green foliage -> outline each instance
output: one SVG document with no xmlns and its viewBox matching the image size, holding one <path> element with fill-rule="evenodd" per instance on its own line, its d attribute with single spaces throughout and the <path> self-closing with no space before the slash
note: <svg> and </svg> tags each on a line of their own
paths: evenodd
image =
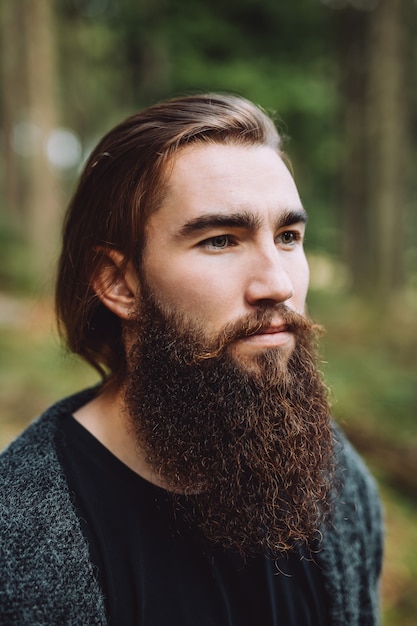
<svg viewBox="0 0 417 626">
<path fill-rule="evenodd" d="M 381 491 L 386 513 L 386 529 L 385 564 L 382 590 L 384 601 L 383 622 L 385 626 L 415 626 L 415 617 L 417 613 L 417 598 L 415 592 L 415 582 L 417 578 L 417 527 L 414 521 L 417 515 L 417 507 L 415 499 L 406 498 L 383 483 L 383 479 L 380 480 Z"/>
<path fill-rule="evenodd" d="M 388 440 L 417 445 L 417 434 L 415 426 L 415 408 L 417 404 L 417 363 L 415 357 L 417 350 L 417 338 L 415 333 L 416 303 L 410 300 L 405 309 L 379 311 L 374 309 L 371 302 L 367 304 L 336 293 L 317 292 L 311 291 L 310 296 L 310 308 L 312 316 L 325 325 L 326 333 L 322 341 L 325 377 L 332 391 L 334 416 L 341 422 L 360 426 L 364 424 Z"/>
<path fill-rule="evenodd" d="M 27 291 L 30 286 L 30 279 L 28 269 L 28 256 L 26 243 L 21 233 L 7 221 L 4 218 L 0 220 L 0 291 Z"/>
</svg>

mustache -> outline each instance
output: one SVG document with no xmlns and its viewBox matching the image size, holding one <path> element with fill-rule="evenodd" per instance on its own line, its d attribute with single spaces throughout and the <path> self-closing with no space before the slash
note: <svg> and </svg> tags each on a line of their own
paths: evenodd
<svg viewBox="0 0 417 626">
<path fill-rule="evenodd" d="M 244 339 L 258 333 L 264 329 L 270 327 L 273 322 L 279 320 L 279 324 L 285 326 L 287 332 L 291 332 L 296 336 L 305 332 L 311 332 L 316 334 L 320 334 L 324 331 L 321 326 L 315 323 L 306 316 L 291 309 L 285 304 L 280 303 L 267 309 L 260 309 L 226 325 L 214 341 L 213 346 L 197 351 L 194 355 L 193 361 L 194 363 L 219 357 L 227 350 L 230 345 L 239 340 Z"/>
</svg>

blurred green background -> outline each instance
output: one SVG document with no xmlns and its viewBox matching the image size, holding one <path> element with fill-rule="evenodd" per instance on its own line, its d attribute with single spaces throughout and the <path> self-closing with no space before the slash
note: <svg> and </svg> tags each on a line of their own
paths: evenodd
<svg viewBox="0 0 417 626">
<path fill-rule="evenodd" d="M 208 90 L 235 92 L 252 99 L 274 115 L 283 136 L 303 201 L 310 215 L 306 245 L 312 272 L 309 306 L 312 316 L 327 328 L 322 344 L 323 366 L 331 392 L 334 414 L 367 460 L 379 482 L 386 510 L 387 539 L 383 584 L 383 615 L 386 626 L 417 626 L 417 432 L 414 421 L 417 410 L 417 224 L 416 197 L 417 2 L 413 0 L 227 0 L 0 0 L 1 123 L 0 212 L 0 445 L 5 446 L 46 404 L 96 380 L 94 373 L 62 349 L 55 332 L 52 301 L 53 279 L 63 214 L 83 162 L 92 146 L 112 125 L 139 108 L 171 95 Z"/>
</svg>

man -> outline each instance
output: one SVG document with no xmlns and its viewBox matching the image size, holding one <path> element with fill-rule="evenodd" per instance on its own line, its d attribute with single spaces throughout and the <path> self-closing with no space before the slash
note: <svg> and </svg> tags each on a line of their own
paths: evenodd
<svg viewBox="0 0 417 626">
<path fill-rule="evenodd" d="M 271 120 L 254 105 L 238 97 L 210 94 L 175 99 L 150 108 L 121 123 L 100 142 L 87 164 L 67 214 L 56 292 L 57 313 L 69 347 L 101 372 L 104 384 L 56 404 L 33 425 L 2 455 L 0 623 L 9 624 L 101 624 L 163 626 L 303 626 L 376 624 L 381 553 L 381 517 L 374 484 L 358 457 L 330 420 L 326 390 L 316 366 L 314 347 L 318 328 L 304 315 L 309 273 L 303 249 L 306 216 Z"/>
</svg>

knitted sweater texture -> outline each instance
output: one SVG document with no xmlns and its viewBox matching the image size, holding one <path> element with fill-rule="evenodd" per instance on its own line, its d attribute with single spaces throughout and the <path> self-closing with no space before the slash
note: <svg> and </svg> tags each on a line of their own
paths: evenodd
<svg viewBox="0 0 417 626">
<path fill-rule="evenodd" d="M 0 458 L 0 624 L 14 626 L 68 625 L 72 626 L 107 625 L 104 600 L 80 525 L 57 453 L 56 444 L 59 420 L 87 402 L 95 391 L 87 390 L 58 403 L 48 410 L 4 451 Z M 340 475 L 340 485 L 331 527 L 324 532 L 321 551 L 316 555 L 322 567 L 329 603 L 332 626 L 376 626 L 378 622 L 378 585 L 382 556 L 382 527 L 380 506 L 375 485 L 359 457 L 340 433 L 336 430 Z"/>
</svg>

